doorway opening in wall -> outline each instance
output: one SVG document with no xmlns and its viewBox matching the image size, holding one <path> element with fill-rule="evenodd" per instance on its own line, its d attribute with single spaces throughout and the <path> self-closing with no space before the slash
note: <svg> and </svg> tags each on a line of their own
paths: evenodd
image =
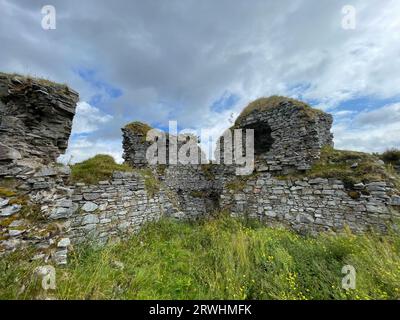
<svg viewBox="0 0 400 320">
<path fill-rule="evenodd" d="M 260 122 L 262 123 L 257 123 L 246 126 L 245 129 L 254 129 L 254 150 L 256 155 L 268 152 L 271 148 L 274 142 L 274 140 L 271 133 L 272 133 L 271 127 L 266 123 L 264 122 Z"/>
</svg>

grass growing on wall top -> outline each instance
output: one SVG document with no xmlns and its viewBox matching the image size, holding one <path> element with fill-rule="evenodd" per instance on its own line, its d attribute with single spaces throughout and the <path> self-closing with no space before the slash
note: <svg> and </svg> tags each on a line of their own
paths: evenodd
<svg viewBox="0 0 400 320">
<path fill-rule="evenodd" d="M 51 87 L 68 91 L 69 89 L 68 85 L 64 83 L 58 83 L 53 81 L 49 79 L 39 77 L 35 75 L 23 75 L 15 73 L 6 73 L 0 72 L 0 77 L 3 77 L 11 79 L 17 79 L 22 82 L 23 82 L 23 84 L 20 88 L 25 88 L 24 84 L 25 85 L 29 86 L 33 84 L 37 84 L 48 87 Z"/>
<path fill-rule="evenodd" d="M 324 113 L 323 111 L 310 107 L 309 105 L 301 101 L 291 98 L 280 96 L 275 95 L 273 96 L 260 98 L 255 100 L 245 107 L 235 122 L 237 124 L 244 119 L 253 112 L 261 112 L 266 110 L 275 108 L 279 107 L 282 102 L 288 102 L 292 103 L 294 107 L 303 112 L 303 114 L 310 118 L 315 118 L 316 115 Z"/>
<path fill-rule="evenodd" d="M 309 176 L 316 177 L 337 178 L 353 184 L 355 183 L 364 182 L 381 181 L 388 180 L 389 178 L 384 166 L 378 163 L 379 159 L 375 156 L 367 153 L 352 151 L 340 150 L 336 150 L 329 146 L 325 146 L 321 151 L 321 158 L 314 164 L 309 172 Z M 351 166 L 357 162 L 357 167 L 351 169 Z"/>
<path fill-rule="evenodd" d="M 136 121 L 131 123 L 130 123 L 125 126 L 125 129 L 127 129 L 135 133 L 142 134 L 140 135 L 146 136 L 148 131 L 152 129 L 149 125 L 138 121 Z"/>
<path fill-rule="evenodd" d="M 321 151 L 320 159 L 313 164 L 310 170 L 303 174 L 297 174 L 285 176 L 280 176 L 281 179 L 294 178 L 301 178 L 305 176 L 312 178 L 332 178 L 342 180 L 347 188 L 352 188 L 354 184 L 362 182 L 366 183 L 378 181 L 385 181 L 394 183 L 400 189 L 400 176 L 392 169 L 390 165 L 383 165 L 378 161 L 380 160 L 379 156 L 367 153 L 343 150 L 337 150 L 329 146 L 324 146 Z M 358 165 L 352 169 L 352 164 L 356 164 Z"/>
<path fill-rule="evenodd" d="M 48 293 L 58 299 L 400 299 L 400 235 L 377 236 L 372 234 L 355 236 L 349 233 L 335 236 L 321 235 L 314 238 L 300 236 L 288 230 L 264 227 L 255 222 L 247 223 L 224 216 L 217 219 L 193 223 L 165 220 L 149 224 L 130 240 L 101 248 L 78 247 L 70 257 L 70 262 L 67 267 L 57 268 L 57 290 Z M 0 260 L 0 299 L 31 299 L 37 297 L 37 282 L 32 281 L 32 271 L 39 262 L 28 263 L 18 260 L 18 253 Z M 356 290 L 347 291 L 341 288 L 342 275 L 341 270 L 344 265 L 353 265 L 356 270 Z M 115 261 L 123 262 L 124 269 L 115 267 Z"/>
<path fill-rule="evenodd" d="M 129 165 L 125 164 L 117 164 L 112 156 L 99 154 L 93 157 L 80 163 L 75 164 L 71 166 L 71 179 L 74 183 L 78 182 L 82 182 L 88 184 L 95 184 L 103 180 L 107 180 L 111 179 L 113 171 L 121 171 L 128 172 L 133 170 Z"/>
</svg>

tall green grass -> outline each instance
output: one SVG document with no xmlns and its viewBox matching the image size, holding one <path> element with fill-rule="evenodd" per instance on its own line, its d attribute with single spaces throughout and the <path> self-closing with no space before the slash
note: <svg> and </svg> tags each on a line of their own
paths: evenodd
<svg viewBox="0 0 400 320">
<path fill-rule="evenodd" d="M 225 216 L 217 219 L 194 223 L 188 223 L 164 220 L 145 226 L 140 233 L 129 240 L 101 248 L 76 247 L 66 268 L 57 268 L 57 290 L 46 293 L 58 299 L 400 299 L 400 236 L 393 233 L 385 236 L 372 235 L 320 235 L 316 237 L 303 237 L 287 230 L 265 227 L 255 223 L 247 223 Z M 32 280 L 32 271 L 37 264 L 24 262 L 16 254 L 0 260 L 0 299 L 33 299 L 38 296 L 38 283 Z M 356 289 L 347 291 L 341 288 L 342 277 L 341 270 L 344 265 L 353 265 L 357 271 Z M 123 269 L 115 267 L 117 261 L 125 264 Z"/>
</svg>

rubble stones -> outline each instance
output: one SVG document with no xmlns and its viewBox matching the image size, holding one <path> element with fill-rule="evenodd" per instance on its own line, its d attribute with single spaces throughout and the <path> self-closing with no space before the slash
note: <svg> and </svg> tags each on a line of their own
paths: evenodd
<svg viewBox="0 0 400 320">
<path fill-rule="evenodd" d="M 10 199 L 4 199 L 0 198 L 0 208 L 2 208 L 6 206 L 7 204 L 8 206 L 9 200 Z"/>
<path fill-rule="evenodd" d="M 21 210 L 22 206 L 20 205 L 15 204 L 15 205 L 8 206 L 0 210 L 0 217 L 7 217 L 13 215 L 17 213 Z"/>
<path fill-rule="evenodd" d="M 81 209 L 86 212 L 92 212 L 98 209 L 98 205 L 95 204 L 95 203 L 88 201 L 90 202 L 87 202 L 83 205 Z"/>
<path fill-rule="evenodd" d="M 65 248 L 69 246 L 70 246 L 71 242 L 69 238 L 63 238 L 57 243 L 57 247 L 61 248 Z"/>
</svg>

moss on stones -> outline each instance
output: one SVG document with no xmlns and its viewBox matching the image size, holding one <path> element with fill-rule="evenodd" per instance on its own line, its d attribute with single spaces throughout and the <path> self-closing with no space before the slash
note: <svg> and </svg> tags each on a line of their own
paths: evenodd
<svg viewBox="0 0 400 320">
<path fill-rule="evenodd" d="M 246 186 L 248 181 L 256 179 L 258 175 L 258 173 L 253 173 L 253 174 L 245 176 L 237 176 L 232 180 L 226 183 L 225 187 L 229 190 L 234 192 L 238 192 L 243 191 Z"/>
<path fill-rule="evenodd" d="M 392 164 L 400 164 L 400 149 L 396 149 L 395 148 L 387 150 L 380 155 L 380 157 L 385 163 Z"/>
<path fill-rule="evenodd" d="M 16 195 L 16 192 L 10 189 L 6 188 L 0 187 L 0 197 L 12 197 Z"/>
<path fill-rule="evenodd" d="M 41 78 L 29 75 L 22 75 L 15 73 L 9 74 L 1 72 L 0 73 L 0 77 L 4 78 L 15 79 L 21 82 L 21 84 L 15 85 L 14 85 L 13 89 L 19 91 L 23 91 L 28 88 L 35 84 L 42 85 L 40 86 L 50 87 L 59 90 L 65 91 L 69 91 L 70 90 L 68 86 L 64 83 L 60 84 L 50 80 L 49 79 Z"/>
</svg>

